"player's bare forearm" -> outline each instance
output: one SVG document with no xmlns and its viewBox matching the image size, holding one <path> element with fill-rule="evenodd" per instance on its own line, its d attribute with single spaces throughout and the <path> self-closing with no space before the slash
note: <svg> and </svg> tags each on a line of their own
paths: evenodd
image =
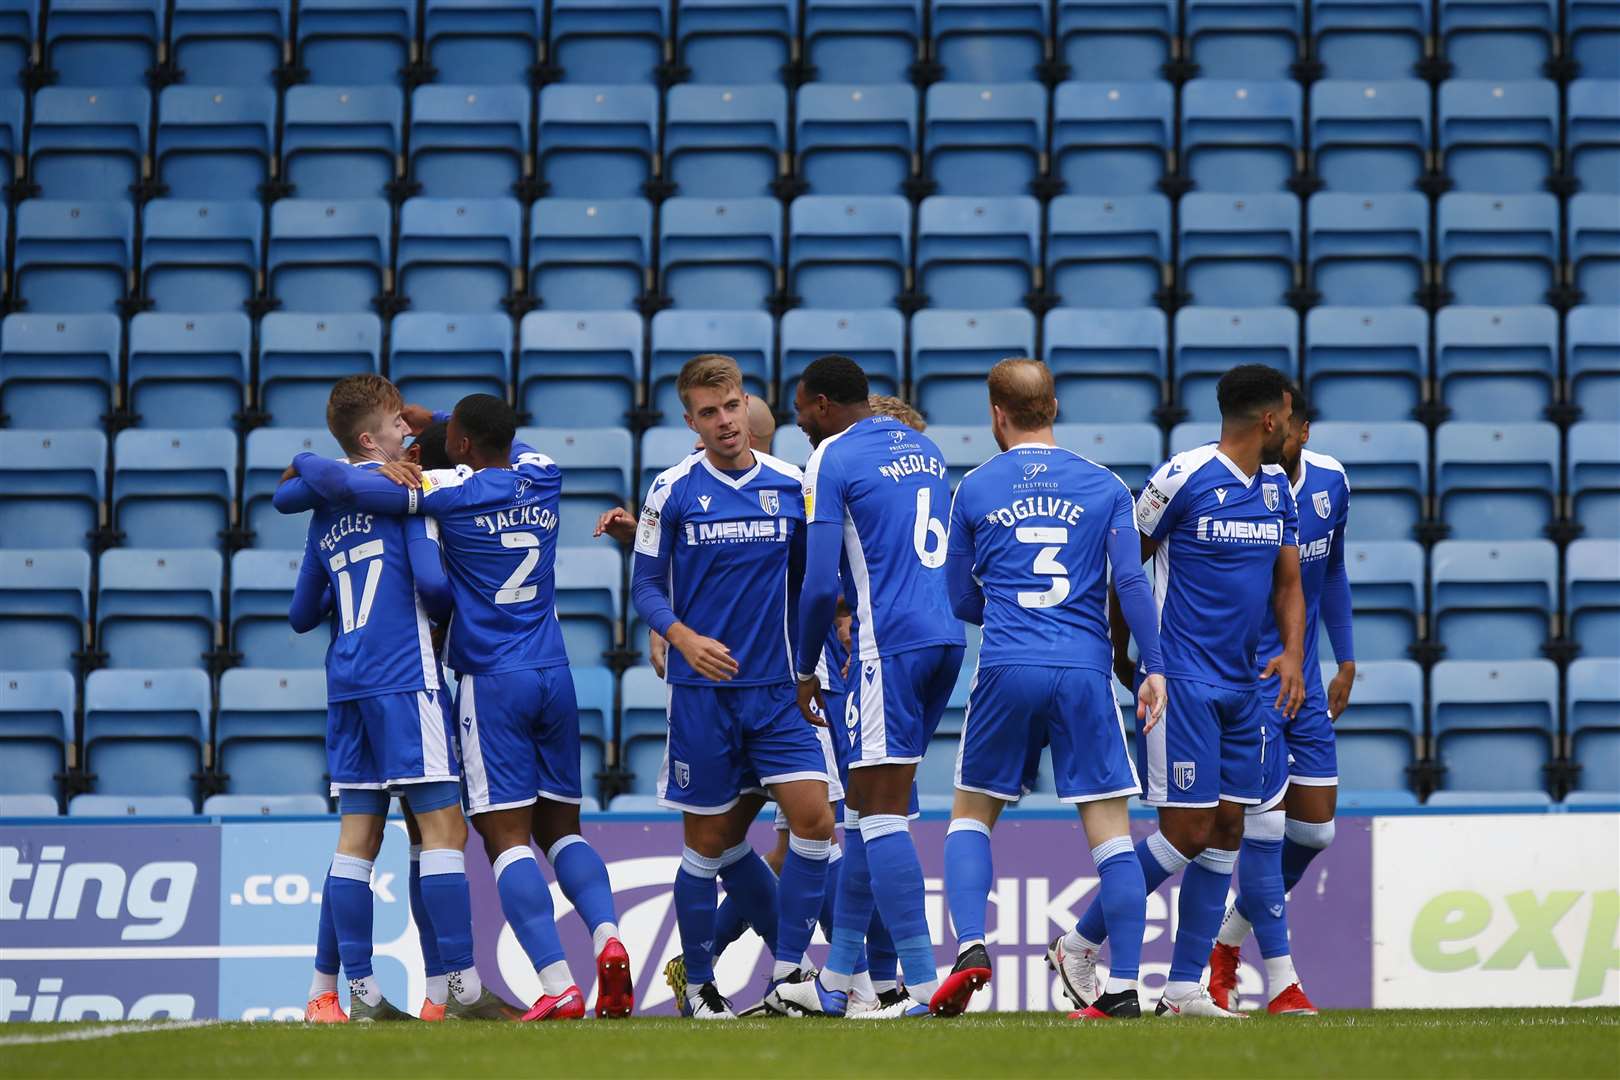
<svg viewBox="0 0 1620 1080">
<path fill-rule="evenodd" d="M 1305 609 L 1299 566 L 1298 547 L 1288 545 L 1281 548 L 1273 573 L 1272 603 L 1273 612 L 1283 646 L 1283 652 L 1270 660 L 1262 674 L 1263 679 L 1277 673 L 1280 677 L 1280 686 L 1275 705 L 1289 717 L 1296 715 L 1304 699 L 1304 683 L 1302 674 Z"/>
</svg>

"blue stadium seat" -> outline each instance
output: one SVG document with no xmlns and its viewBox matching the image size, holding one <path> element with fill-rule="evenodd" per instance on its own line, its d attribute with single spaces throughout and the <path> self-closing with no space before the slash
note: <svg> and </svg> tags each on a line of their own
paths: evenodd
<svg viewBox="0 0 1620 1080">
<path fill-rule="evenodd" d="M 926 309 L 913 316 L 911 326 L 911 382 L 915 405 L 932 423 L 969 424 L 984 422 L 988 408 L 984 379 L 990 366 L 1010 356 L 1032 356 L 1035 348 L 1036 325 L 1034 316 L 1026 309 L 1012 308 L 969 311 Z"/>
<path fill-rule="evenodd" d="M 396 290 L 410 300 L 413 311 L 462 312 L 504 312 L 502 301 L 513 292 L 515 268 L 521 266 L 522 206 L 514 199 L 442 199 L 425 197 L 408 199 L 401 209 L 397 250 Z"/>
<path fill-rule="evenodd" d="M 621 684 L 621 715 L 617 735 L 617 763 L 630 774 L 630 791 L 635 794 L 649 796 L 655 793 L 657 781 L 663 766 L 667 728 L 667 686 L 650 667 L 635 667 L 625 672 Z"/>
<path fill-rule="evenodd" d="M 1582 192 L 1620 194 L 1620 76 L 1619 71 L 1605 79 L 1577 79 L 1567 88 L 1567 169 L 1580 183 Z M 1615 44 L 1620 47 L 1620 19 L 1616 19 Z"/>
<path fill-rule="evenodd" d="M 1173 456 L 1193 448 L 1218 441 L 1222 424 L 1217 421 L 1181 422 L 1173 426 L 1168 437 L 1169 454 Z"/>
<path fill-rule="evenodd" d="M 9 414 L 11 427 L 27 429 L 78 429 L 99 427 L 112 406 L 114 388 L 118 385 L 121 332 L 118 317 L 105 313 L 65 316 L 18 313 L 6 317 L 0 325 L 0 409 Z"/>
<path fill-rule="evenodd" d="M 552 429 L 521 428 L 522 439 L 555 461 L 562 471 L 563 481 L 557 544 L 561 547 L 578 547 L 606 551 L 618 566 L 618 555 L 592 536 L 596 520 L 603 511 L 628 504 L 631 497 L 630 487 L 633 446 L 629 431 L 621 427 L 602 428 Z M 619 608 L 611 607 L 614 619 Z M 559 581 L 565 579 L 559 570 Z"/>
<path fill-rule="evenodd" d="M 7 547 L 0 550 L 0 634 L 5 640 L 6 671 L 76 670 L 76 654 L 85 648 L 85 624 L 90 612 L 90 559 L 86 552 L 68 549 L 20 549 Z"/>
<path fill-rule="evenodd" d="M 616 647 L 622 599 L 623 559 L 618 550 L 597 542 L 595 547 L 559 546 L 556 560 L 556 616 L 561 626 L 570 663 L 577 669 L 604 663 L 603 653 Z M 628 473 L 628 432 L 619 432 L 624 435 L 625 469 Z M 589 544 L 590 527 L 583 529 Z M 566 464 L 564 468 L 565 484 L 569 474 Z M 562 519 L 567 522 L 569 512 L 566 508 Z M 594 526 L 595 516 L 591 515 L 588 524 Z M 623 505 L 622 499 L 613 505 Z"/>
<path fill-rule="evenodd" d="M 1156 193 L 1143 195 L 1097 196 L 1060 196 L 1049 203 L 1046 254 L 1046 286 L 1069 307 L 1104 308 L 1139 308 L 1155 306 L 1171 251 L 1169 199 Z"/>
<path fill-rule="evenodd" d="M 1607 793 L 1611 798 L 1620 788 L 1620 718 L 1620 659 L 1583 659 L 1570 664 L 1567 677 L 1570 757 L 1581 767 L 1576 786 L 1582 791 Z"/>
<path fill-rule="evenodd" d="M 1438 0 L 1440 40 L 1439 44 L 1456 77 L 1470 79 L 1539 79 L 1543 66 L 1553 55 L 1552 39 L 1558 34 L 1559 16 L 1555 0 Z"/>
<path fill-rule="evenodd" d="M 161 0 L 54 0 L 45 23 L 43 56 L 45 66 L 56 70 L 58 84 L 64 87 L 114 86 L 132 89 L 145 85 L 146 72 L 157 62 L 160 45 L 167 37 L 166 4 Z"/>
<path fill-rule="evenodd" d="M 518 406 L 541 426 L 556 426 L 588 420 L 600 425 L 617 425 L 636 402 L 643 369 L 643 321 L 635 312 L 570 312 L 540 311 L 525 314 L 520 329 L 520 348 L 517 365 Z"/>
<path fill-rule="evenodd" d="M 260 325 L 259 406 L 271 414 L 275 426 L 299 428 L 324 426 L 326 403 L 332 384 L 344 376 L 379 371 L 382 329 L 377 316 L 369 313 L 318 315 L 274 311 L 264 317 Z"/>
<path fill-rule="evenodd" d="M 308 451 L 332 458 L 343 456 L 339 445 L 324 427 L 304 429 L 282 427 L 254 429 L 246 437 L 243 477 L 243 524 L 255 534 L 255 547 L 259 549 L 303 552 L 311 514 L 283 515 L 274 510 L 271 501 L 281 475 L 298 453 Z"/>
<path fill-rule="evenodd" d="M 1411 304 L 1422 286 L 1429 250 L 1429 205 L 1427 197 L 1414 192 L 1363 196 L 1319 191 L 1307 203 L 1310 279 L 1324 304 L 1347 306 L 1385 306 Z"/>
<path fill-rule="evenodd" d="M 217 794 L 204 798 L 202 814 L 229 817 L 249 817 L 262 818 L 316 816 L 330 813 L 329 800 L 322 794 L 289 794 L 267 795 L 241 794 Z"/>
<path fill-rule="evenodd" d="M 1334 720 L 1340 784 L 1355 789 L 1405 790 L 1408 786 L 1407 769 L 1414 761 L 1423 730 L 1423 672 L 1417 664 L 1408 660 L 1375 660 L 1358 663 L 1348 707 Z"/>
<path fill-rule="evenodd" d="M 809 83 L 798 89 L 795 113 L 796 151 L 800 175 L 816 195 L 894 195 L 910 177 L 917 127 L 917 94 L 913 87 L 903 84 L 858 85 Z"/>
<path fill-rule="evenodd" d="M 8 185 L 17 179 L 17 165 L 25 156 L 25 133 L 24 118 L 26 97 L 23 91 L 8 88 L 0 90 L 0 180 Z M 4 62 L 6 51 L 6 40 L 0 37 L 0 63 Z M 0 8 L 0 32 L 3 32 L 5 16 L 4 8 Z M 4 84 L 6 77 L 4 69 L 0 67 L 0 85 Z"/>
<path fill-rule="evenodd" d="M 628 310 L 644 292 L 644 268 L 650 260 L 652 205 L 643 199 L 541 199 L 532 206 L 528 273 L 530 293 L 554 311 Z"/>
<path fill-rule="evenodd" d="M 901 196 L 806 196 L 794 199 L 789 208 L 788 289 L 805 307 L 843 310 L 890 307 L 907 286 L 907 273 L 911 264 L 911 205 Z M 922 218 L 927 226 L 929 204 L 937 200 L 926 200 Z"/>
<path fill-rule="evenodd" d="M 1352 478 L 1355 513 L 1354 537 L 1359 540 L 1409 540 L 1423 516 L 1428 490 L 1429 437 L 1423 426 L 1415 422 L 1341 423 L 1327 421 L 1312 424 L 1311 449 L 1338 458 Z"/>
<path fill-rule="evenodd" d="M 237 551 L 230 560 L 230 647 L 240 655 L 243 668 L 322 668 L 330 636 L 325 623 L 308 633 L 294 633 L 287 619 L 303 554 L 302 550 L 254 550 Z"/>
<path fill-rule="evenodd" d="M 389 204 L 380 199 L 352 200 L 282 199 L 271 206 L 267 275 L 268 290 L 281 302 L 283 312 L 358 312 L 370 310 L 372 298 L 382 293 L 389 261 L 392 214 Z"/>
<path fill-rule="evenodd" d="M 416 88 L 412 94 L 409 133 L 411 179 L 422 185 L 422 194 L 434 198 L 493 199 L 512 195 L 516 183 L 528 178 L 530 135 L 530 94 L 522 86 L 470 86 L 430 85 Z"/>
<path fill-rule="evenodd" d="M 1412 540 L 1347 541 L 1346 567 L 1351 589 L 1356 656 L 1363 661 L 1402 660 L 1409 656 L 1409 647 L 1419 639 L 1421 618 L 1425 605 L 1425 559 L 1422 547 Z M 1356 492 L 1358 524 L 1369 516 L 1360 510 L 1360 488 Z"/>
<path fill-rule="evenodd" d="M 1443 661 L 1431 673 L 1435 754 L 1445 769 L 1444 786 L 1448 789 L 1497 792 L 1540 789 L 1546 784 L 1542 770 L 1552 755 L 1558 715 L 1558 672 L 1551 660 Z"/>
<path fill-rule="evenodd" d="M 1430 0 L 1314 0 L 1311 6 L 1316 55 L 1330 79 L 1387 79 L 1408 78 L 1425 54 L 1425 43 L 1432 30 Z"/>
<path fill-rule="evenodd" d="M 581 774 L 585 797 L 588 802 L 595 802 L 600 788 L 598 777 L 607 764 L 607 749 L 612 741 L 615 681 L 611 670 L 598 666 L 579 666 L 571 668 L 579 714 L 581 745 Z M 582 806 L 582 810 L 600 808 Z"/>
<path fill-rule="evenodd" d="M 1611 3 L 1601 0 L 1569 0 L 1567 16 L 1568 53 L 1581 65 L 1581 70 L 1590 77 L 1609 79 L 1620 78 L 1620 20 Z"/>
<path fill-rule="evenodd" d="M 1215 385 L 1222 374 L 1236 363 L 1266 363 L 1292 378 L 1297 374 L 1298 315 L 1291 309 L 1279 307 L 1236 309 L 1207 307 L 1183 307 L 1174 316 L 1176 400 L 1189 411 L 1189 419 L 1205 422 L 1220 419 L 1215 397 Z"/>
<path fill-rule="evenodd" d="M 1453 422 L 1441 425 L 1436 436 L 1436 477 L 1440 516 L 1455 538 L 1492 540 L 1525 539 L 1542 536 L 1544 527 L 1554 518 L 1558 492 L 1559 438 L 1557 428 L 1549 423 L 1496 424 Z"/>
<path fill-rule="evenodd" d="M 1173 146 L 1174 89 L 1167 81 L 1086 82 L 1060 83 L 1054 95 L 1052 169 L 1070 195 L 1101 195 L 1134 196 L 1152 189 L 1167 172 L 1167 157 Z"/>
<path fill-rule="evenodd" d="M 935 308 L 1018 308 L 1034 287 L 1033 276 L 1041 258 L 1041 207 L 1033 196 L 994 198 L 937 195 L 922 201 L 918 211 L 917 286 Z"/>
<path fill-rule="evenodd" d="M 1437 382 L 1443 400 L 1456 420 L 1507 422 L 1539 420 L 1552 402 L 1557 369 L 1558 319 L 1552 308 L 1542 307 L 1476 308 L 1452 306 L 1440 309 L 1435 321 Z"/>
<path fill-rule="evenodd" d="M 390 327 L 389 375 L 406 400 L 430 400 L 452 402 L 474 392 L 504 397 L 512 368 L 512 322 L 505 313 L 447 315 L 407 311 L 396 316 Z"/>
<path fill-rule="evenodd" d="M 1301 142 L 1302 90 L 1297 82 L 1278 80 L 1201 79 L 1190 80 L 1182 89 L 1181 134 L 1182 168 L 1202 192 L 1247 192 L 1282 191 L 1294 171 L 1295 151 Z"/>
<path fill-rule="evenodd" d="M 1057 39 L 1054 44 L 1060 59 L 1079 77 L 1090 79 L 1138 79 L 1156 75 L 1161 65 L 1171 59 L 1171 41 L 1179 32 L 1178 5 L 1170 0 L 1149 0 L 1121 5 L 1113 0 L 1055 0 Z"/>
<path fill-rule="evenodd" d="M 658 151 L 658 93 L 650 86 L 582 86 L 555 83 L 540 90 L 537 153 L 539 168 L 552 196 L 593 199 L 642 197 L 642 185 L 652 176 L 652 161 Z"/>
<path fill-rule="evenodd" d="M 649 429 L 642 434 L 640 444 L 641 471 L 636 491 L 638 501 L 642 501 L 659 474 L 691 455 L 696 448 L 697 438 L 689 429 L 664 426 Z"/>
<path fill-rule="evenodd" d="M 1551 798 L 1545 791 L 1522 791 L 1469 790 L 1465 791 L 1434 791 L 1423 805 L 1427 808 L 1442 811 L 1473 810 L 1487 812 L 1493 812 L 1501 808 L 1550 811 L 1554 808 Z"/>
<path fill-rule="evenodd" d="M 788 93 L 779 85 L 739 85 L 734 83 L 721 86 L 688 84 L 671 87 L 666 97 L 663 151 L 665 178 L 675 183 L 682 195 L 711 198 L 736 198 L 772 195 L 787 144 Z"/>
<path fill-rule="evenodd" d="M 155 428 L 227 428 L 243 408 L 245 389 L 249 384 L 252 329 L 248 316 L 241 312 L 194 315 L 175 315 L 143 311 L 130 322 L 128 370 L 130 403 L 145 424 Z"/>
<path fill-rule="evenodd" d="M 225 671 L 220 678 L 218 712 L 214 730 L 216 765 L 231 792 L 262 794 L 323 794 L 328 786 L 326 753 L 327 707 L 325 671 L 318 669 L 236 669 Z"/>
<path fill-rule="evenodd" d="M 1426 171 L 1431 103 L 1430 87 L 1417 79 L 1393 81 L 1330 80 L 1313 83 L 1310 93 L 1310 142 L 1316 172 L 1328 190 L 1356 193 L 1411 192 Z"/>
<path fill-rule="evenodd" d="M 806 0 L 803 32 L 805 57 L 824 74 L 855 83 L 892 83 L 909 81 L 911 65 L 919 58 L 923 29 L 924 0 Z"/>
<path fill-rule="evenodd" d="M 11 475 L 4 491 L 0 491 L 0 532 L 8 547 L 31 548 L 76 547 L 84 551 L 91 548 L 90 534 L 98 528 L 105 483 L 107 451 L 106 436 L 95 430 L 44 431 L 0 431 L 0 456 Z"/>
<path fill-rule="evenodd" d="M 1620 307 L 1581 306 L 1569 311 L 1565 326 L 1570 400 L 1582 409 L 1582 416 L 1591 420 L 1620 421 Z"/>
<path fill-rule="evenodd" d="M 1539 655 L 1540 646 L 1549 638 L 1549 614 L 1557 610 L 1557 550 L 1551 542 L 1542 540 L 1500 542 L 1449 540 L 1436 544 L 1433 555 L 1432 638 L 1445 646 L 1447 658 L 1466 660 L 1510 660 Z"/>
<path fill-rule="evenodd" d="M 74 796 L 69 800 L 68 816 L 96 818 L 121 817 L 190 817 L 194 812 L 194 798 L 190 795 L 104 795 L 87 793 Z"/>
<path fill-rule="evenodd" d="M 789 0 L 684 0 L 680 7 L 675 46 L 679 63 L 690 70 L 690 80 L 700 84 L 751 84 L 779 82 L 782 77 L 781 69 L 793 58 L 797 29 L 798 4 Z"/>
<path fill-rule="evenodd" d="M 0 87 L 25 89 L 23 73 L 29 64 L 38 29 L 40 0 L 3 0 L 0 4 Z"/>
<path fill-rule="evenodd" d="M 1341 810 L 1369 815 L 1419 809 L 1420 804 L 1415 793 L 1408 790 L 1376 789 L 1372 790 L 1354 789 L 1340 787 L 1337 796 L 1337 805 Z"/>
<path fill-rule="evenodd" d="M 1445 172 L 1460 192 L 1507 194 L 1541 191 L 1543 180 L 1552 172 L 1558 143 L 1559 119 L 1558 91 L 1554 82 L 1536 79 L 1509 80 L 1483 79 L 1449 79 L 1439 88 L 1439 147 Z"/>
<path fill-rule="evenodd" d="M 564 78 L 568 83 L 657 83 L 656 69 L 662 64 L 671 15 L 670 0 L 551 0 L 551 61 L 563 68 Z"/>
<path fill-rule="evenodd" d="M 228 429 L 163 430 L 131 429 L 120 432 L 114 441 L 115 470 L 112 487 L 113 522 L 130 547 L 212 548 L 220 543 L 220 534 L 231 524 L 236 493 L 236 434 Z"/>
<path fill-rule="evenodd" d="M 1573 425 L 1568 432 L 1569 487 L 1574 518 L 1582 527 L 1586 536 L 1620 540 L 1620 423 L 1587 421 Z"/>
<path fill-rule="evenodd" d="M 282 148 L 283 176 L 303 199 L 364 199 L 381 197 L 396 176 L 396 161 L 403 150 L 402 117 L 404 108 L 402 92 L 395 86 L 321 86 L 299 85 L 286 89 Z"/>
<path fill-rule="evenodd" d="M 925 748 L 925 758 L 916 768 L 915 783 L 919 796 L 934 795 L 951 796 L 954 792 L 956 760 L 968 699 L 968 685 L 960 678 L 950 696 L 940 721 Z"/>
<path fill-rule="evenodd" d="M 1387 422 L 1409 419 L 1423 399 L 1428 370 L 1429 319 L 1426 312 L 1416 307 L 1316 307 L 1307 312 L 1305 329 L 1304 378 L 1312 407 L 1330 421 Z"/>
<path fill-rule="evenodd" d="M 781 321 L 781 384 L 778 401 L 786 405 L 793 401 L 798 378 L 808 364 L 821 355 L 833 353 L 849 356 L 863 367 L 872 393 L 893 394 L 900 385 L 903 366 L 905 322 L 898 310 L 874 309 L 853 311 L 830 311 L 795 309 L 784 314 Z"/>
<path fill-rule="evenodd" d="M 29 176 L 44 198 L 80 200 L 131 200 L 131 185 L 142 179 L 150 128 L 150 98 L 145 90 L 137 88 L 46 86 L 35 93 L 29 145 Z"/>
<path fill-rule="evenodd" d="M 251 86 L 275 88 L 277 68 L 281 67 L 283 42 L 288 36 L 292 0 L 175 0 L 170 22 L 171 54 L 177 66 L 185 71 L 188 82 L 204 86 Z"/>
<path fill-rule="evenodd" d="M 773 440 L 771 454 L 802 468 L 807 463 L 812 450 L 807 437 L 796 425 L 778 427 Z"/>
<path fill-rule="evenodd" d="M 987 425 L 980 423 L 964 425 L 929 424 L 928 434 L 944 455 L 949 481 L 953 488 L 967 472 L 977 467 L 998 453 L 999 449 Z"/>
<path fill-rule="evenodd" d="M 197 549 L 152 549 L 116 548 L 103 553 L 100 560 L 99 589 L 96 605 L 96 643 L 113 668 L 180 667 L 205 668 L 204 656 L 216 646 L 224 561 L 216 551 Z"/>
<path fill-rule="evenodd" d="M 1559 215 L 1558 201 L 1552 194 L 1488 195 L 1453 192 L 1440 197 L 1438 215 L 1438 250 L 1444 282 L 1455 303 L 1477 305 L 1510 305 L 1542 302 L 1546 291 L 1555 284 L 1558 257 Z"/>
<path fill-rule="evenodd" d="M 525 84 L 546 40 L 544 0 L 427 0 L 424 10 L 423 33 L 426 60 L 438 71 L 438 77 L 443 83 L 464 85 Z"/>
<path fill-rule="evenodd" d="M 1050 0 L 932 0 L 930 24 L 934 59 L 943 67 L 946 80 L 975 83 L 1003 83 L 1040 78 L 1040 68 L 1045 59 L 1046 39 L 1050 22 Z"/>
<path fill-rule="evenodd" d="M 1286 79 L 1292 77 L 1291 67 L 1300 57 L 1305 5 L 1302 0 L 1269 0 L 1263 3 L 1252 0 L 1186 0 L 1183 31 L 1192 60 L 1206 77 Z"/>
<path fill-rule="evenodd" d="M 169 189 L 168 196 L 184 199 L 257 199 L 260 185 L 272 178 L 275 149 L 277 96 L 271 87 L 178 85 L 165 88 L 159 96 L 155 155 L 157 176 Z"/>
<path fill-rule="evenodd" d="M 650 404 L 663 412 L 662 425 L 682 427 L 684 411 L 674 386 L 681 368 L 690 358 L 713 351 L 736 359 L 743 374 L 745 387 L 749 393 L 766 399 L 768 386 L 772 383 L 773 328 L 771 316 L 762 311 L 659 311 L 651 321 Z"/>
<path fill-rule="evenodd" d="M 401 85 L 404 66 L 414 58 L 417 5 L 409 0 L 300 0 L 297 27 L 297 54 L 300 64 L 309 70 L 308 82 L 324 85 Z"/>
<path fill-rule="evenodd" d="M 1568 260 L 1572 270 L 1572 284 L 1583 292 L 1586 303 L 1605 305 L 1620 304 L 1620 200 L 1612 194 L 1577 194 L 1568 203 L 1569 239 Z"/>
<path fill-rule="evenodd" d="M 659 266 L 663 289 L 678 309 L 762 310 L 769 295 L 776 291 L 776 268 L 780 262 L 782 234 L 781 208 L 774 198 L 722 200 L 679 197 L 662 203 L 659 218 Z"/>
<path fill-rule="evenodd" d="M 85 682 L 84 711 L 85 769 L 95 774 L 96 792 L 105 796 L 178 795 L 187 799 L 186 814 L 197 787 L 194 777 L 203 764 L 212 702 L 209 676 L 203 670 L 153 669 L 149 670 L 99 670 L 90 673 Z"/>
<path fill-rule="evenodd" d="M 255 294 L 260 263 L 263 214 L 260 204 L 245 199 L 221 203 L 159 198 L 143 207 L 143 237 L 141 261 L 142 291 L 158 311 L 196 313 L 237 312 Z"/>
<path fill-rule="evenodd" d="M 76 690 L 74 676 L 66 671 L 38 671 L 8 670 L 0 674 L 0 742 L 8 765 L 0 775 L 0 797 L 31 794 L 46 796 L 54 803 L 62 788 L 57 778 L 75 759 L 74 723 Z"/>
<path fill-rule="evenodd" d="M 1030 194 L 1030 183 L 1039 177 L 1046 139 L 1047 93 L 1039 83 L 1019 82 L 1002 84 L 935 83 L 926 92 L 923 144 L 923 169 L 938 185 L 939 195 L 1008 196 Z"/>
<path fill-rule="evenodd" d="M 1155 425 L 1147 423 L 1104 423 L 1087 424 L 1061 423 L 1054 426 L 1054 435 L 1058 444 L 1112 470 L 1134 491 L 1139 491 L 1153 471 L 1163 462 L 1162 433 Z"/>
<path fill-rule="evenodd" d="M 1616 552 L 1612 538 L 1576 540 L 1569 545 L 1565 559 L 1565 635 L 1579 643 L 1584 657 L 1620 657 L 1620 556 Z"/>
<path fill-rule="evenodd" d="M 1181 198 L 1179 222 L 1180 281 L 1197 305 L 1227 307 L 1254 307 L 1283 304 L 1294 285 L 1294 267 L 1299 255 L 1300 206 L 1297 197 L 1290 194 L 1227 195 L 1192 192 Z"/>
<path fill-rule="evenodd" d="M 1087 310 L 1059 307 L 1044 315 L 1044 359 L 1055 377 L 1060 419 L 1066 422 L 1105 423 L 1117 422 L 1152 423 L 1163 400 L 1167 368 L 1167 318 L 1161 310 L 1143 307 L 1124 310 Z"/>
</svg>

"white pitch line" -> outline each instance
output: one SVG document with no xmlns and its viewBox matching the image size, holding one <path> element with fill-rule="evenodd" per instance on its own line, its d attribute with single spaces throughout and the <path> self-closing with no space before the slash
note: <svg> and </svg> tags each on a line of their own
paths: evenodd
<svg viewBox="0 0 1620 1080">
<path fill-rule="evenodd" d="M 215 1020 L 191 1020 L 156 1023 L 135 1023 L 66 1031 L 54 1034 L 0 1037 L 0 1047 L 61 1043 L 99 1039 L 130 1034 L 151 1033 L 181 1030 L 214 1025 L 220 1022 Z"/>
</svg>

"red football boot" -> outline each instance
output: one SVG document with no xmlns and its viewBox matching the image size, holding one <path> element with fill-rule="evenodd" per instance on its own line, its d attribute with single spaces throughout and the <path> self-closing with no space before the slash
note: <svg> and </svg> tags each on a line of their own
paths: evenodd
<svg viewBox="0 0 1620 1080">
<path fill-rule="evenodd" d="M 1240 951 L 1239 947 L 1217 943 L 1213 947 L 1209 961 L 1210 973 L 1208 988 L 1211 999 L 1223 1010 L 1236 1011 L 1231 998 L 1236 989 Z"/>
<path fill-rule="evenodd" d="M 583 995 L 576 986 L 570 986 L 563 993 L 556 995 L 543 995 L 522 1017 L 522 1021 L 572 1020 L 584 1018 L 585 1012 L 585 1004 Z"/>
<path fill-rule="evenodd" d="M 1305 994 L 1299 983 L 1292 983 L 1271 999 L 1267 1007 L 1268 1014 L 1281 1016 L 1319 1016 L 1318 1011 Z"/>
<path fill-rule="evenodd" d="M 349 1018 L 340 1005 L 337 993 L 333 991 L 325 991 L 307 1002 L 304 1018 L 306 1022 L 319 1023 L 347 1023 Z"/>
<path fill-rule="evenodd" d="M 986 948 L 981 944 L 975 944 L 963 952 L 958 958 L 952 970 L 929 1001 L 930 1011 L 934 1016 L 953 1017 L 965 1012 L 974 992 L 992 980 L 992 969 Z"/>
<path fill-rule="evenodd" d="M 613 1018 L 623 1018 L 631 1015 L 634 1003 L 634 992 L 627 952 L 618 938 L 609 938 L 597 958 L 597 995 L 596 1012 L 598 1017 Z"/>
</svg>

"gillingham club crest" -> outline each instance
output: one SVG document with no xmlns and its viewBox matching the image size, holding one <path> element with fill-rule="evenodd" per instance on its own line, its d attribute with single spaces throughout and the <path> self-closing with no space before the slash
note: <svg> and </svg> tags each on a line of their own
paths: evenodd
<svg viewBox="0 0 1620 1080">
<path fill-rule="evenodd" d="M 1329 518 L 1332 509 L 1329 493 L 1325 491 L 1313 492 L 1313 507 L 1320 518 L 1325 519 Z"/>
<path fill-rule="evenodd" d="M 1267 483 L 1262 485 L 1262 492 L 1265 505 L 1269 511 L 1277 511 L 1280 501 L 1279 489 L 1276 484 Z"/>
<path fill-rule="evenodd" d="M 777 490 L 763 490 L 758 493 L 759 502 L 764 513 L 770 516 L 777 516 L 780 507 L 779 494 Z"/>
<path fill-rule="evenodd" d="M 1178 761 L 1173 763 L 1173 780 L 1177 788 L 1185 791 L 1192 787 L 1196 778 L 1196 763 L 1188 761 Z"/>
</svg>

